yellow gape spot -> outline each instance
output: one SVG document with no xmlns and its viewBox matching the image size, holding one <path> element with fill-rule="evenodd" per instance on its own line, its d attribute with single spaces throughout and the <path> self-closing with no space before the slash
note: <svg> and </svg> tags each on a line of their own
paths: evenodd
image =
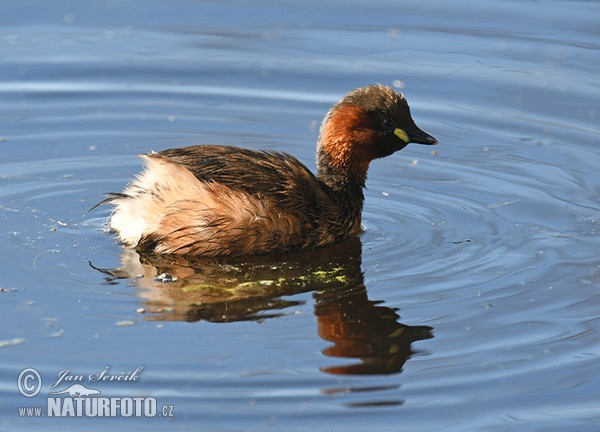
<svg viewBox="0 0 600 432">
<path fill-rule="evenodd" d="M 394 134 L 406 143 L 408 144 L 409 142 L 409 138 L 406 132 L 403 130 L 399 128 L 397 128 L 394 130 Z"/>
</svg>

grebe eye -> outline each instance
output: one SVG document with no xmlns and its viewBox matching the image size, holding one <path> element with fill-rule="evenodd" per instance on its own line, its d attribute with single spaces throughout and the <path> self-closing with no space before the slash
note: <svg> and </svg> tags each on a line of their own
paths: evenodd
<svg viewBox="0 0 600 432">
<path fill-rule="evenodd" d="M 392 121 L 388 117 L 384 117 L 382 120 L 383 127 L 386 129 L 392 129 L 393 127 Z"/>
</svg>

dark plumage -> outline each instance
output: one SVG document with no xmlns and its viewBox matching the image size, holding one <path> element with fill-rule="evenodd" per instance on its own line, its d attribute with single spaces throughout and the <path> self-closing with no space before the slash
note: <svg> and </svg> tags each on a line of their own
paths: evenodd
<svg viewBox="0 0 600 432">
<path fill-rule="evenodd" d="M 229 255 L 244 255 L 318 247 L 338 241 L 360 231 L 363 193 L 368 166 L 371 160 L 389 155 L 411 143 L 436 144 L 436 140 L 419 129 L 411 118 L 409 108 L 403 96 L 382 85 L 372 85 L 352 91 L 329 111 L 323 122 L 317 147 L 317 176 L 293 156 L 284 153 L 250 150 L 232 147 L 208 145 L 171 149 L 143 156 L 147 169 L 121 193 L 107 199 L 116 205 L 110 224 L 125 243 L 143 252 L 208 256 Z"/>
</svg>

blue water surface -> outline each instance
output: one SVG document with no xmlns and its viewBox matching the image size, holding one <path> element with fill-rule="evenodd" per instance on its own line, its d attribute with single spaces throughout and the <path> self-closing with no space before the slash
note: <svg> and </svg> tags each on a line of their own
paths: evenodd
<svg viewBox="0 0 600 432">
<path fill-rule="evenodd" d="M 600 52 L 600 4 L 586 1 L 324 2 L 66 1 L 42 2 L 19 0 L 0 4 L 0 247 L 0 430 L 84 430 L 329 431 L 596 431 L 600 422 L 600 180 L 598 59 Z M 186 145 L 212 143 L 290 152 L 314 169 L 315 144 L 322 117 L 347 91 L 377 81 L 404 92 L 418 125 L 441 141 L 438 147 L 410 146 L 397 155 L 371 163 L 361 237 L 335 247 L 307 253 L 226 261 L 146 260 L 124 249 L 105 228 L 111 207 L 91 208 L 111 192 L 119 192 L 142 167 L 138 154 Z M 76 404 L 70 395 L 51 395 L 76 383 L 101 392 L 80 403 L 92 404 L 102 398 L 154 398 L 157 415 L 125 416 L 122 410 L 104 417 L 48 411 L 49 399 Z M 22 396 L 40 383 L 18 377 L 28 367 L 42 378 L 39 395 Z"/>
</svg>

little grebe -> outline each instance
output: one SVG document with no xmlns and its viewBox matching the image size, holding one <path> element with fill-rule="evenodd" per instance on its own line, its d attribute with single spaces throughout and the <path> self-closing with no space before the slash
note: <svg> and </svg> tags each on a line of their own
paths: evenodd
<svg viewBox="0 0 600 432">
<path fill-rule="evenodd" d="M 390 155 L 411 143 L 436 144 L 437 140 L 417 127 L 412 118 L 405 98 L 387 86 L 376 84 L 353 90 L 331 108 L 323 120 L 317 145 L 317 175 L 312 174 L 306 166 L 289 154 L 269 151 L 256 151 L 234 147 L 209 145 L 170 149 L 142 156 L 147 168 L 120 194 L 113 194 L 106 200 L 116 205 L 110 224 L 126 245 L 133 246 L 140 252 L 200 256 L 245 255 L 313 248 L 333 243 L 360 232 L 365 183 L 369 164 L 372 160 Z"/>
</svg>

